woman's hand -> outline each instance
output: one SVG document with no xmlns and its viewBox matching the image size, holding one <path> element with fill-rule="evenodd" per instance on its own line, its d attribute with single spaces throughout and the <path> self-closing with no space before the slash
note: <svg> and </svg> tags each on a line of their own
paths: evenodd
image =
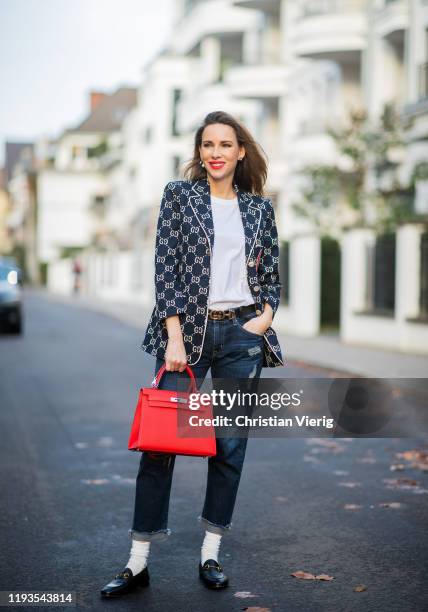
<svg viewBox="0 0 428 612">
<path fill-rule="evenodd" d="M 165 362 L 167 371 L 177 371 L 182 372 L 186 369 L 187 363 L 187 357 L 183 340 L 182 336 L 180 337 L 172 337 L 168 339 L 167 346 L 165 354 Z"/>
<path fill-rule="evenodd" d="M 262 336 L 270 326 L 272 323 L 272 318 L 269 310 L 265 310 L 262 314 L 252 318 L 244 323 L 242 327 L 253 333 L 258 334 Z"/>
<path fill-rule="evenodd" d="M 187 357 L 184 344 L 183 337 L 180 325 L 180 320 L 178 315 L 172 315 L 166 319 L 166 325 L 168 333 L 168 340 L 164 358 L 165 362 L 165 369 L 168 371 L 177 371 L 181 372 L 184 371 L 187 365 Z"/>
</svg>

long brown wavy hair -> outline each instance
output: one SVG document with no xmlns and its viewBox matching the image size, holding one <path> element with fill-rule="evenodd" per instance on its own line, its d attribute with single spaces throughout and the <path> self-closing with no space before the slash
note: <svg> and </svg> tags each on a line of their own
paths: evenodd
<svg viewBox="0 0 428 612">
<path fill-rule="evenodd" d="M 229 125 L 234 129 L 239 146 L 245 146 L 245 155 L 243 159 L 237 163 L 233 180 L 239 188 L 254 194 L 264 196 L 264 187 L 267 176 L 267 157 L 261 146 L 256 142 L 247 128 L 231 115 L 222 111 L 215 111 L 209 113 L 198 128 L 195 134 L 193 158 L 186 165 L 183 173 L 185 179 L 191 181 L 203 179 L 207 179 L 207 171 L 200 163 L 200 153 L 199 148 L 202 143 L 202 135 L 205 127 L 209 125 L 219 123 Z"/>
</svg>

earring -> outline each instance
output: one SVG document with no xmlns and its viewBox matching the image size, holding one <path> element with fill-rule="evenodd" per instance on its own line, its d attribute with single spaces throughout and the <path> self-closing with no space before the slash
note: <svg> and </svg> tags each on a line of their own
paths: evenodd
<svg viewBox="0 0 428 612">
<path fill-rule="evenodd" d="M 202 160 L 200 160 L 200 165 L 203 166 L 204 166 L 204 164 Z"/>
</svg>

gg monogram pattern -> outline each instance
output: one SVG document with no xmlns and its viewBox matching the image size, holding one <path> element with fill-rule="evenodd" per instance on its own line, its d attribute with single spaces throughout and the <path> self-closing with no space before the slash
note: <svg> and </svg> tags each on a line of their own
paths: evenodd
<svg viewBox="0 0 428 612">
<path fill-rule="evenodd" d="M 208 317 L 208 300 L 210 284 L 210 264 L 214 241 L 214 232 L 209 183 L 206 178 L 194 181 L 177 180 L 169 182 L 163 192 L 157 226 L 155 249 L 155 291 L 156 301 L 140 348 L 155 356 L 164 358 L 168 337 L 165 318 L 178 314 L 189 366 L 195 365 L 201 357 Z M 279 248 L 273 207 L 269 199 L 246 192 L 234 184 L 244 229 L 248 284 L 257 308 L 262 312 L 264 302 L 270 303 L 275 316 L 279 304 L 281 285 L 278 272 Z M 284 365 L 278 338 L 273 328 L 269 327 L 264 334 L 263 367 L 275 367 Z"/>
</svg>

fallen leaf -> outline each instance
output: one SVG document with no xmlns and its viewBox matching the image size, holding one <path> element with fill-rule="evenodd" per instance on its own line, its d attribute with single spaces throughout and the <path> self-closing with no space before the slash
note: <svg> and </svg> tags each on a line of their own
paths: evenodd
<svg viewBox="0 0 428 612">
<path fill-rule="evenodd" d="M 235 597 L 240 598 L 252 598 L 257 597 L 259 596 L 248 591 L 241 591 L 239 592 L 235 592 L 234 595 Z"/>
<path fill-rule="evenodd" d="M 400 508 L 404 505 L 399 502 L 385 502 L 377 504 L 381 507 L 390 508 Z"/>
<path fill-rule="evenodd" d="M 81 449 L 86 448 L 88 447 L 88 443 L 84 442 L 76 442 L 75 445 L 76 448 Z"/>
<path fill-rule="evenodd" d="M 393 464 L 390 466 L 390 470 L 393 471 L 399 471 L 404 470 L 406 466 L 403 464 Z"/>
<path fill-rule="evenodd" d="M 409 478 L 398 478 L 394 479 L 392 478 L 383 479 L 387 486 L 387 488 L 396 488 L 407 489 L 415 487 L 419 487 L 419 483 L 417 480 Z"/>
<path fill-rule="evenodd" d="M 135 478 L 129 478 L 125 477 L 116 474 L 112 476 L 113 479 L 121 483 L 130 484 L 134 484 L 135 482 Z"/>
<path fill-rule="evenodd" d="M 330 581 L 334 579 L 334 577 L 324 574 L 315 575 L 311 573 L 299 570 L 290 574 L 290 575 L 300 579 L 308 580 L 312 580 L 316 579 L 321 580 Z"/>
<path fill-rule="evenodd" d="M 363 507 L 362 505 L 354 504 L 345 504 L 343 507 L 344 509 L 349 510 L 355 510 L 359 509 Z"/>
<path fill-rule="evenodd" d="M 361 483 L 359 482 L 345 481 L 343 482 L 339 482 L 338 485 L 350 488 L 355 488 L 353 487 L 361 486 Z"/>
<path fill-rule="evenodd" d="M 408 451 L 407 451 L 395 453 L 396 457 L 404 459 L 408 461 L 424 461 L 428 462 L 428 452 L 426 452 L 422 450 L 410 450 Z"/>
<path fill-rule="evenodd" d="M 403 459 L 409 462 L 408 467 L 419 469 L 423 471 L 428 471 L 428 452 L 424 450 L 419 449 L 415 449 L 397 453 L 395 453 L 396 458 Z"/>
<path fill-rule="evenodd" d="M 334 453 L 339 453 L 345 450 L 344 446 L 333 440 L 322 438 L 312 438 L 305 440 L 306 444 L 311 445 L 315 445 L 323 448 L 312 448 L 310 452 L 315 453 L 326 452 L 330 451 Z"/>
<path fill-rule="evenodd" d="M 334 579 L 335 578 L 326 574 L 320 574 L 315 576 L 316 579 L 321 580 L 330 581 Z"/>
<path fill-rule="evenodd" d="M 315 575 L 311 573 L 305 572 L 300 570 L 289 574 L 297 578 L 302 579 L 315 579 Z"/>
<path fill-rule="evenodd" d="M 353 591 L 356 592 L 362 592 L 367 590 L 367 587 L 364 585 L 358 585 L 354 587 Z"/>
<path fill-rule="evenodd" d="M 310 455 L 306 454 L 303 456 L 303 460 L 307 462 L 310 462 L 318 464 L 321 463 L 320 460 L 315 457 L 314 457 Z"/>
<path fill-rule="evenodd" d="M 86 484 L 90 484 L 99 485 L 108 483 L 110 481 L 107 479 L 83 479 L 80 481 Z"/>
</svg>

